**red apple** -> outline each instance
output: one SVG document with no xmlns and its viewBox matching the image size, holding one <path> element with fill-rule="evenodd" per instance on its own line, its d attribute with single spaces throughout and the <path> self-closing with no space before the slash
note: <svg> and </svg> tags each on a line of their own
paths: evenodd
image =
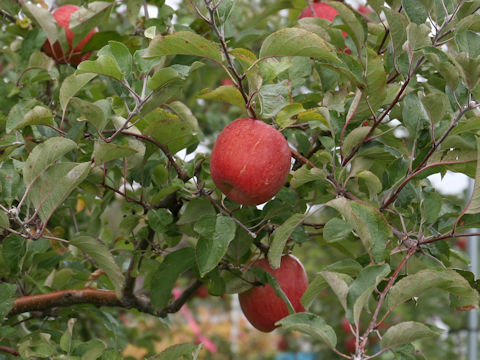
<svg viewBox="0 0 480 360">
<path fill-rule="evenodd" d="M 461 237 L 457 239 L 456 244 L 462 251 L 466 251 L 467 249 L 468 241 L 467 237 Z"/>
<path fill-rule="evenodd" d="M 224 78 L 223 80 L 222 78 L 221 85 L 234 85 L 233 81 L 229 78 Z"/>
<path fill-rule="evenodd" d="M 282 299 L 277 296 L 271 286 L 267 285 L 254 287 L 238 295 L 242 311 L 250 323 L 257 329 L 264 332 L 270 332 L 277 327 L 275 323 L 288 315 L 288 309 Z M 306 272 L 301 262 L 295 257 L 291 255 L 283 255 L 281 261 L 281 266 L 277 269 L 272 269 L 265 258 L 254 261 L 251 266 L 259 267 L 271 274 L 274 275 L 283 291 L 290 301 L 296 313 L 306 311 L 299 301 L 308 286 L 308 281 Z"/>
<path fill-rule="evenodd" d="M 343 319 L 342 324 L 341 322 L 341 326 L 344 332 L 348 334 L 352 333 L 351 332 L 350 325 L 347 319 Z"/>
<path fill-rule="evenodd" d="M 203 285 L 199 287 L 195 293 L 196 296 L 200 298 L 205 298 L 209 296 L 209 293 L 207 287 L 204 285 Z"/>
<path fill-rule="evenodd" d="M 358 10 L 358 12 L 364 15 L 369 15 L 371 13 L 371 9 L 369 7 L 360 5 L 357 10 Z"/>
<path fill-rule="evenodd" d="M 65 29 L 66 38 L 69 45 L 68 51 L 64 54 L 59 41 L 56 42 L 52 45 L 48 39 L 45 42 L 42 49 L 50 56 L 54 58 L 57 63 L 77 65 L 91 56 L 91 52 L 86 53 L 82 53 L 82 50 L 88 41 L 90 40 L 94 33 L 98 32 L 97 28 L 94 29 L 78 43 L 74 49 L 72 49 L 74 34 L 69 27 L 71 15 L 79 9 L 76 5 L 63 5 L 56 10 L 53 15 L 59 26 Z"/>
<path fill-rule="evenodd" d="M 299 19 L 310 17 L 316 17 L 325 19 L 331 22 L 339 12 L 335 8 L 328 4 L 323 2 L 314 2 L 311 7 L 308 6 L 300 13 Z M 315 15 L 310 8 L 312 7 L 315 13 Z"/>
<path fill-rule="evenodd" d="M 356 352 L 356 341 L 355 337 L 351 336 L 345 340 L 345 347 L 347 352 L 352 354 Z"/>
<path fill-rule="evenodd" d="M 227 196 L 236 202 L 246 205 L 257 205 L 265 202 L 272 198 L 283 186 L 289 173 L 291 161 L 291 154 L 289 146 L 282 134 L 272 126 L 261 121 L 247 118 L 241 118 L 232 122 L 221 132 L 216 141 L 212 151 L 210 166 L 211 175 L 216 186 Z"/>
</svg>

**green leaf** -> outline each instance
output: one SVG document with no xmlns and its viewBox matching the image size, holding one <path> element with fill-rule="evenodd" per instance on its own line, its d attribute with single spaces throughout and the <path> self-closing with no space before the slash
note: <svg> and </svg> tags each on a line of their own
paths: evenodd
<svg viewBox="0 0 480 360">
<path fill-rule="evenodd" d="M 346 156 L 351 153 L 352 150 L 358 145 L 362 142 L 370 130 L 372 128 L 368 126 L 361 126 L 363 127 L 358 127 L 351 131 L 345 138 L 343 142 L 342 150 L 344 155 Z"/>
<path fill-rule="evenodd" d="M 292 177 L 290 181 L 290 186 L 294 189 L 298 188 L 303 185 L 312 181 L 322 180 L 326 178 L 326 173 L 323 169 L 315 168 L 308 169 L 307 165 L 303 165 L 302 167 L 297 170 L 293 172 Z"/>
<path fill-rule="evenodd" d="M 17 289 L 16 285 L 7 283 L 0 283 L 0 319 L 4 319 L 13 307 Z"/>
<path fill-rule="evenodd" d="M 2 243 L 2 255 L 5 263 L 10 269 L 13 273 L 17 273 L 21 267 L 21 263 L 22 259 L 26 252 L 26 239 L 18 235 L 14 234 L 11 234 L 5 238 Z"/>
<path fill-rule="evenodd" d="M 292 118 L 300 113 L 305 111 L 305 110 L 302 104 L 298 103 L 294 103 L 286 106 L 279 112 L 278 113 L 276 117 L 276 122 L 280 128 L 285 128 L 295 123 L 296 123 L 297 120 Z"/>
<path fill-rule="evenodd" d="M 436 92 L 420 97 L 420 99 L 422 104 L 427 113 L 431 123 L 433 124 L 437 123 L 442 120 L 444 116 L 447 111 L 448 98 L 444 93 L 440 92 Z"/>
<path fill-rule="evenodd" d="M 366 250 L 371 253 L 375 261 L 380 262 L 386 257 L 386 245 L 389 239 L 392 235 L 391 230 L 386 219 L 381 215 L 379 211 L 373 208 L 360 203 L 348 200 L 344 198 L 338 198 L 328 202 L 326 206 L 332 207 L 342 214 L 345 219 L 352 227 L 360 238 Z"/>
<path fill-rule="evenodd" d="M 349 291 L 349 284 L 353 281 L 349 276 L 345 274 L 327 271 L 321 271 L 319 274 L 323 277 L 335 294 L 336 295 L 345 311 L 347 311 L 347 295 Z"/>
<path fill-rule="evenodd" d="M 67 323 L 67 329 L 63 334 L 60 340 L 59 344 L 61 349 L 69 355 L 71 350 L 72 345 L 73 331 L 73 327 L 77 319 L 75 318 L 70 318 Z"/>
<path fill-rule="evenodd" d="M 122 272 L 109 250 L 104 244 L 90 236 L 76 236 L 69 242 L 73 245 L 83 251 L 94 260 L 97 266 L 104 271 L 112 283 L 114 285 L 117 297 L 120 299 L 125 280 Z"/>
<path fill-rule="evenodd" d="M 174 68 L 170 67 L 165 67 L 167 68 L 162 68 L 155 72 L 153 76 L 148 80 L 147 85 L 150 89 L 155 90 L 159 89 L 160 88 L 164 85 L 173 80 L 179 78 L 179 74 Z"/>
<path fill-rule="evenodd" d="M 453 270 L 430 270 L 426 269 L 405 277 L 398 281 L 392 288 L 389 293 L 387 305 L 390 310 L 406 301 L 414 297 L 418 297 L 428 290 L 435 289 L 443 290 L 448 292 L 455 296 L 462 298 L 463 304 L 463 309 L 468 309 L 477 308 L 479 301 L 479 295 L 477 291 L 473 289 L 466 279 Z"/>
<path fill-rule="evenodd" d="M 31 183 L 34 178 L 43 172 L 53 163 L 69 152 L 77 148 L 77 144 L 73 141 L 69 139 L 61 137 L 54 137 L 47 140 L 33 149 L 28 158 L 23 169 L 24 183 L 27 187 Z"/>
<path fill-rule="evenodd" d="M 412 321 L 407 321 L 409 322 L 404 322 L 391 326 L 385 333 L 382 337 L 381 344 L 383 348 L 392 348 L 401 345 L 405 344 L 409 344 L 415 341 L 426 338 L 439 336 L 443 331 L 443 330 L 436 328 L 433 329 L 421 323 Z"/>
<path fill-rule="evenodd" d="M 119 145 L 97 141 L 94 146 L 94 150 L 92 155 L 96 164 L 100 164 L 108 162 L 115 159 L 127 157 L 137 153 L 138 151 L 128 146 Z"/>
<path fill-rule="evenodd" d="M 210 235 L 207 233 L 202 235 L 197 243 L 196 250 L 196 256 L 198 265 L 200 272 L 200 276 L 202 277 L 215 268 L 221 260 L 227 251 L 229 245 L 235 236 L 236 224 L 230 217 L 222 216 L 218 216 L 215 221 L 215 225 L 214 229 L 207 229 L 213 233 L 212 237 L 205 235 Z"/>
<path fill-rule="evenodd" d="M 97 76 L 96 74 L 88 73 L 86 74 L 73 74 L 67 77 L 62 83 L 59 93 L 59 98 L 61 107 L 64 112 L 70 100 L 78 91 L 95 77 Z"/>
<path fill-rule="evenodd" d="M 216 100 L 225 102 L 241 108 L 245 110 L 245 102 L 239 90 L 234 86 L 228 85 L 224 85 L 226 86 L 221 86 L 211 91 L 207 90 L 200 93 L 198 97 L 209 100 Z"/>
<path fill-rule="evenodd" d="M 0 227 L 10 227 L 9 216 L 2 210 L 0 210 Z M 1 229 L 0 231 L 1 233 Z"/>
<path fill-rule="evenodd" d="M 362 49 L 364 44 L 367 39 L 367 27 L 362 17 L 356 15 L 349 7 L 344 4 L 340 2 L 335 1 L 331 1 L 327 3 L 335 8 L 339 13 L 339 15 L 342 19 L 345 26 L 340 26 L 354 41 L 358 50 Z"/>
<path fill-rule="evenodd" d="M 286 28 L 277 31 L 266 38 L 260 50 L 260 57 L 277 56 L 305 56 L 329 62 L 339 62 L 339 59 L 335 55 L 334 50 L 329 46 L 327 42 L 317 35 L 313 33 L 300 28 Z"/>
<path fill-rule="evenodd" d="M 154 273 L 150 281 L 151 295 L 152 306 L 155 308 L 162 308 L 166 306 L 171 296 L 172 290 L 178 277 L 195 264 L 195 250 L 190 247 L 184 247 L 167 255 Z"/>
<path fill-rule="evenodd" d="M 203 217 L 216 214 L 215 210 L 213 206 L 209 200 L 205 198 L 197 198 L 199 199 L 194 199 L 190 201 L 186 204 L 185 208 L 178 221 L 177 220 L 177 225 L 183 225 L 196 222 Z"/>
<path fill-rule="evenodd" d="M 12 131 L 17 128 L 18 124 L 20 124 L 24 121 L 25 115 L 38 103 L 32 99 L 25 101 L 21 101 L 14 105 L 10 110 L 7 117 L 5 129 L 7 133 Z"/>
<path fill-rule="evenodd" d="M 331 348 L 335 348 L 337 341 L 335 332 L 322 318 L 315 314 L 304 312 L 300 313 L 292 314 L 275 323 L 282 326 L 286 330 L 293 330 L 301 332 L 310 336 L 314 339 L 319 340 L 325 343 Z"/>
<path fill-rule="evenodd" d="M 333 218 L 328 221 L 324 228 L 323 233 L 324 240 L 328 243 L 335 242 L 344 240 L 352 231 L 352 227 L 346 222 L 341 219 L 337 218 Z"/>
<path fill-rule="evenodd" d="M 18 349 L 20 355 L 23 359 L 44 358 L 50 358 L 54 354 L 55 350 L 51 342 L 51 334 L 35 332 L 31 334 L 26 338 L 19 344 Z"/>
<path fill-rule="evenodd" d="M 78 43 L 96 26 L 107 22 L 110 14 L 110 10 L 115 4 L 111 2 L 96 1 L 88 4 L 87 7 L 81 7 L 71 15 L 69 26 L 71 30 L 75 35 L 72 46 L 75 48 Z"/>
<path fill-rule="evenodd" d="M 169 151 L 173 154 L 197 142 L 199 130 L 197 121 L 189 109 L 182 103 L 178 102 L 170 103 L 170 108 L 177 113 L 169 112 L 160 108 L 157 108 L 146 115 L 142 121 L 149 125 L 142 131 L 144 135 L 150 136 L 167 147 Z"/>
<path fill-rule="evenodd" d="M 144 56 L 147 58 L 178 54 L 205 57 L 220 63 L 222 62 L 222 54 L 217 44 L 206 39 L 199 35 L 189 31 L 180 31 L 169 35 L 163 36 L 159 36 L 152 40 L 148 48 L 147 54 Z"/>
<path fill-rule="evenodd" d="M 23 8 L 26 9 L 28 14 L 38 23 L 40 27 L 45 33 L 52 44 L 58 40 L 60 33 L 56 25 L 57 23 L 55 19 L 51 13 L 46 9 L 42 7 L 37 6 L 34 4 L 30 4 L 22 1 Z"/>
<path fill-rule="evenodd" d="M 422 208 L 425 214 L 425 219 L 427 223 L 434 223 L 437 219 L 440 213 L 442 206 L 442 197 L 436 192 L 429 193 L 424 193 L 424 198 L 422 204 Z"/>
<path fill-rule="evenodd" d="M 184 343 L 186 344 L 177 344 L 169 347 L 163 351 L 159 354 L 149 358 L 151 360 L 174 360 L 179 359 L 188 360 L 196 360 L 199 352 L 202 346 L 202 344 L 197 345 Z"/>
<path fill-rule="evenodd" d="M 359 170 L 355 175 L 355 177 L 364 181 L 369 193 L 370 200 L 371 199 L 376 195 L 381 192 L 382 188 L 382 184 L 379 178 L 369 170 Z"/>
<path fill-rule="evenodd" d="M 95 61 L 87 60 L 80 63 L 77 68 L 76 74 L 91 73 L 103 75 L 113 78 L 120 81 L 124 79 L 124 75 L 119 68 L 115 59 L 108 55 L 100 55 Z"/>
<path fill-rule="evenodd" d="M 382 265 L 375 265 L 369 266 L 363 269 L 358 276 L 350 286 L 347 298 L 347 318 L 350 323 L 355 323 L 358 328 L 359 325 L 360 317 L 362 310 L 367 303 L 370 296 L 373 292 L 378 284 L 390 273 L 390 267 L 387 263 Z"/>
<path fill-rule="evenodd" d="M 390 31 L 390 35 L 393 44 L 395 56 L 398 58 L 403 51 L 402 47 L 407 39 L 406 29 L 408 25 L 408 21 L 404 15 L 388 8 L 383 8 L 388 24 Z"/>
<path fill-rule="evenodd" d="M 14 129 L 21 129 L 27 126 L 36 125 L 40 125 L 55 126 L 53 121 L 54 117 L 50 109 L 46 107 L 42 106 L 35 106 L 32 110 L 28 111 L 21 122 L 15 125 Z"/>
<path fill-rule="evenodd" d="M 147 218 L 148 216 L 148 222 L 151 227 L 155 232 L 162 233 L 166 231 L 166 227 L 173 222 L 173 215 L 165 209 L 154 209 L 148 211 Z"/>
<path fill-rule="evenodd" d="M 297 226 L 305 219 L 306 215 L 304 214 L 294 214 L 288 219 L 279 227 L 274 231 L 272 237 L 272 242 L 268 254 L 268 259 L 270 264 L 273 269 L 279 268 L 281 261 L 282 254 L 286 243 Z"/>
<path fill-rule="evenodd" d="M 105 114 L 101 107 L 94 103 L 87 101 L 81 99 L 73 96 L 70 100 L 70 106 L 77 112 L 81 115 L 76 121 L 87 121 L 91 123 L 98 132 L 103 131 L 109 120 L 105 116 Z"/>
<path fill-rule="evenodd" d="M 277 84 L 269 84 L 262 86 L 258 94 L 262 109 L 262 116 L 265 118 L 274 117 L 288 102 L 287 98 L 289 91 L 289 87 L 285 81 Z"/>
<path fill-rule="evenodd" d="M 478 161 L 479 158 L 480 160 L 480 137 L 476 135 L 477 153 L 477 160 L 476 171 L 474 187 L 471 201 L 469 206 L 466 212 L 466 214 L 475 214 L 480 213 L 480 161 Z"/>
<path fill-rule="evenodd" d="M 425 23 L 428 16 L 427 12 L 421 1 L 415 0 L 402 0 L 402 6 L 410 21 L 417 24 L 423 24 Z"/>
<path fill-rule="evenodd" d="M 136 26 L 137 22 L 139 18 L 139 12 L 143 4 L 143 0 L 127 0 L 127 17 L 131 25 Z"/>
<path fill-rule="evenodd" d="M 104 55 L 114 59 L 124 76 L 128 76 L 132 73 L 132 68 L 133 58 L 127 46 L 122 43 L 115 41 L 109 41 L 108 45 L 104 46 L 103 48 L 98 51 L 97 55 L 100 56 Z"/>
<path fill-rule="evenodd" d="M 32 54 L 29 59 L 28 67 L 42 69 L 46 71 L 50 71 L 53 66 L 55 65 L 55 61 L 44 53 L 39 51 L 40 50 L 35 50 Z"/>
</svg>

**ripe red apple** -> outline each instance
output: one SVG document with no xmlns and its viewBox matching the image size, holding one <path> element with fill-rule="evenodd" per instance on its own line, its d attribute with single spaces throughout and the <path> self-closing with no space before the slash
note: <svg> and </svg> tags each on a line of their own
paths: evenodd
<svg viewBox="0 0 480 360">
<path fill-rule="evenodd" d="M 223 80 L 222 78 L 221 85 L 234 85 L 233 81 L 229 78 L 224 78 Z"/>
<path fill-rule="evenodd" d="M 282 299 L 277 296 L 271 286 L 267 285 L 254 287 L 238 295 L 242 311 L 250 323 L 257 329 L 264 332 L 270 332 L 276 328 L 275 323 L 288 315 L 288 309 Z M 281 261 L 281 266 L 277 269 L 272 269 L 265 258 L 254 261 L 251 266 L 259 267 L 271 274 L 276 278 L 280 286 L 291 303 L 296 312 L 301 312 L 306 311 L 299 301 L 308 286 L 308 281 L 306 272 L 301 262 L 295 257 L 291 255 L 283 255 Z"/>
<path fill-rule="evenodd" d="M 351 336 L 345 340 L 345 347 L 347 352 L 351 354 L 355 353 L 356 351 L 356 341 L 355 337 Z"/>
<path fill-rule="evenodd" d="M 349 334 L 351 333 L 350 326 L 350 325 L 347 319 L 343 319 L 342 323 L 341 324 L 342 329 L 345 333 Z"/>
<path fill-rule="evenodd" d="M 467 249 L 468 241 L 467 237 L 461 237 L 457 239 L 456 244 L 462 251 L 466 251 Z"/>
<path fill-rule="evenodd" d="M 200 298 L 205 298 L 209 296 L 209 293 L 207 287 L 204 285 L 203 285 L 199 287 L 195 293 L 195 297 L 196 296 Z"/>
<path fill-rule="evenodd" d="M 323 2 L 314 2 L 311 7 L 308 5 L 300 14 L 299 19 L 307 17 L 316 17 L 325 19 L 331 22 L 339 12 L 335 8 L 328 4 Z M 315 13 L 312 12 L 311 8 L 312 7 Z"/>
<path fill-rule="evenodd" d="M 247 118 L 241 118 L 232 122 L 221 132 L 216 141 L 212 151 L 210 166 L 211 175 L 216 186 L 227 196 L 236 202 L 246 205 L 257 205 L 265 202 L 272 198 L 283 186 L 289 173 L 291 161 L 291 154 L 289 146 L 283 135 L 272 126 L 261 121 Z"/>
<path fill-rule="evenodd" d="M 90 40 L 94 33 L 98 32 L 97 28 L 94 29 L 81 40 L 73 50 L 72 47 L 74 35 L 69 26 L 71 15 L 79 9 L 76 5 L 63 5 L 56 10 L 53 15 L 59 26 L 65 29 L 66 38 L 69 45 L 68 51 L 64 54 L 59 41 L 56 42 L 52 45 L 48 39 L 45 42 L 42 49 L 50 56 L 54 58 L 57 63 L 77 65 L 91 56 L 91 52 L 86 53 L 82 53 L 82 50 L 88 41 Z"/>
</svg>

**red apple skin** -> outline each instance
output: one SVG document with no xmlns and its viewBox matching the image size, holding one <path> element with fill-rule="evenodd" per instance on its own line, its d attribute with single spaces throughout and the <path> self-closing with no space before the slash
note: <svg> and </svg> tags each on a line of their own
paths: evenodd
<svg viewBox="0 0 480 360">
<path fill-rule="evenodd" d="M 222 78 L 221 85 L 227 86 L 228 85 L 234 85 L 233 81 L 229 78 L 224 78 L 223 80 Z"/>
<path fill-rule="evenodd" d="M 287 307 L 281 298 L 277 297 L 272 287 L 268 285 L 254 287 L 245 292 L 239 294 L 239 299 L 242 310 L 248 321 L 257 329 L 263 332 L 271 332 L 276 328 L 275 323 L 285 317 L 289 315 Z M 259 267 L 275 276 L 280 286 L 292 304 L 296 312 L 301 312 L 306 311 L 299 301 L 308 286 L 308 281 L 306 272 L 301 262 L 295 257 L 291 255 L 283 255 L 281 261 L 281 266 L 277 269 L 272 269 L 265 258 L 254 261 L 251 266 Z"/>
<path fill-rule="evenodd" d="M 247 118 L 241 118 L 230 123 L 218 136 L 212 151 L 210 166 L 211 175 L 216 186 L 228 197 L 238 203 L 245 205 L 257 205 L 265 202 L 272 198 L 284 185 L 290 170 L 291 160 L 291 154 L 289 146 L 282 134 L 272 126 L 261 121 Z"/>
<path fill-rule="evenodd" d="M 364 15 L 369 15 L 371 13 L 371 9 L 368 7 L 360 5 L 357 10 L 358 10 L 358 12 Z"/>
<path fill-rule="evenodd" d="M 350 332 L 351 334 L 350 325 L 347 319 L 343 319 L 342 323 L 341 324 L 342 329 L 345 333 L 349 334 Z"/>
<path fill-rule="evenodd" d="M 203 285 L 199 287 L 195 293 L 195 297 L 196 296 L 203 299 L 203 298 L 207 298 L 209 295 L 209 293 L 206 286 L 204 285 Z"/>
<path fill-rule="evenodd" d="M 94 29 L 81 40 L 73 50 L 72 47 L 74 34 L 69 27 L 71 15 L 78 10 L 78 7 L 74 5 L 63 5 L 56 10 L 53 15 L 59 26 L 65 29 L 66 38 L 69 45 L 69 50 L 64 54 L 60 44 L 58 41 L 52 45 L 48 39 L 45 42 L 42 49 L 58 63 L 65 64 L 70 64 L 76 66 L 81 62 L 88 59 L 91 55 L 91 52 L 86 53 L 82 53 L 82 50 L 86 44 L 98 30 L 97 28 Z"/>
<path fill-rule="evenodd" d="M 316 2 L 312 4 L 313 11 L 314 9 L 315 15 L 309 6 L 304 9 L 299 16 L 299 19 L 310 17 L 316 17 L 325 19 L 330 21 L 330 23 L 334 19 L 337 14 L 338 16 L 338 11 L 330 5 L 326 3 L 322 2 Z"/>
<path fill-rule="evenodd" d="M 355 353 L 356 351 L 356 341 L 355 337 L 351 336 L 346 339 L 345 344 L 346 351 L 351 354 Z"/>
<path fill-rule="evenodd" d="M 462 251 L 466 251 L 467 249 L 468 242 L 467 237 L 461 237 L 457 239 L 456 244 Z"/>
</svg>

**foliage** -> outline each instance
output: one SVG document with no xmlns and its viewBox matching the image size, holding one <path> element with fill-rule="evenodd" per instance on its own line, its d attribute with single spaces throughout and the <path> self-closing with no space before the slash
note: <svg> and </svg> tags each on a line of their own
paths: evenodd
<svg viewBox="0 0 480 360">
<path fill-rule="evenodd" d="M 70 22 L 79 39 L 98 25 L 99 30 L 84 49 L 95 54 L 75 67 L 56 63 L 40 50 L 46 39 L 62 41 L 63 30 L 54 25 L 46 4 L 0 0 L 0 14 L 4 22 L 0 36 L 0 172 L 1 306 L 0 348 L 7 356 L 27 358 L 118 359 L 133 335 L 145 344 L 151 340 L 118 322 L 117 315 L 129 309 L 162 319 L 179 310 L 203 283 L 212 295 L 241 292 L 253 284 L 246 263 L 263 255 L 275 266 L 284 252 L 295 251 L 312 275 L 309 287 L 302 300 L 308 312 L 287 317 L 278 324 L 307 334 L 315 349 L 331 358 L 371 359 L 382 358 L 410 359 L 455 353 L 455 343 L 430 346 L 440 333 L 431 320 L 439 316 L 453 329 L 461 328 L 459 312 L 478 306 L 478 284 L 465 268 L 469 258 L 453 246 L 456 238 L 477 235 L 469 230 L 480 227 L 480 186 L 478 180 L 470 200 L 439 194 L 427 176 L 454 171 L 479 179 L 480 81 L 480 20 L 478 0 L 408 0 L 368 1 L 371 11 L 366 15 L 341 2 L 329 2 L 339 13 L 332 23 L 316 18 L 296 19 L 308 2 L 304 0 L 284 1 L 184 0 L 177 12 L 160 0 L 147 0 L 148 11 L 142 10 L 143 2 L 76 1 L 83 9 Z M 229 122 L 244 115 L 260 119 L 280 129 L 292 148 L 293 166 L 287 183 L 274 199 L 259 207 L 239 207 L 217 191 L 209 174 L 209 152 L 217 134 Z M 193 359 L 206 350 L 191 344 L 179 344 L 162 352 L 147 344 L 151 359 L 176 358 Z M 347 317 L 357 344 L 355 354 L 347 354 L 340 340 L 339 319 Z M 174 286 L 184 289 L 179 298 L 173 299 Z"/>
</svg>

